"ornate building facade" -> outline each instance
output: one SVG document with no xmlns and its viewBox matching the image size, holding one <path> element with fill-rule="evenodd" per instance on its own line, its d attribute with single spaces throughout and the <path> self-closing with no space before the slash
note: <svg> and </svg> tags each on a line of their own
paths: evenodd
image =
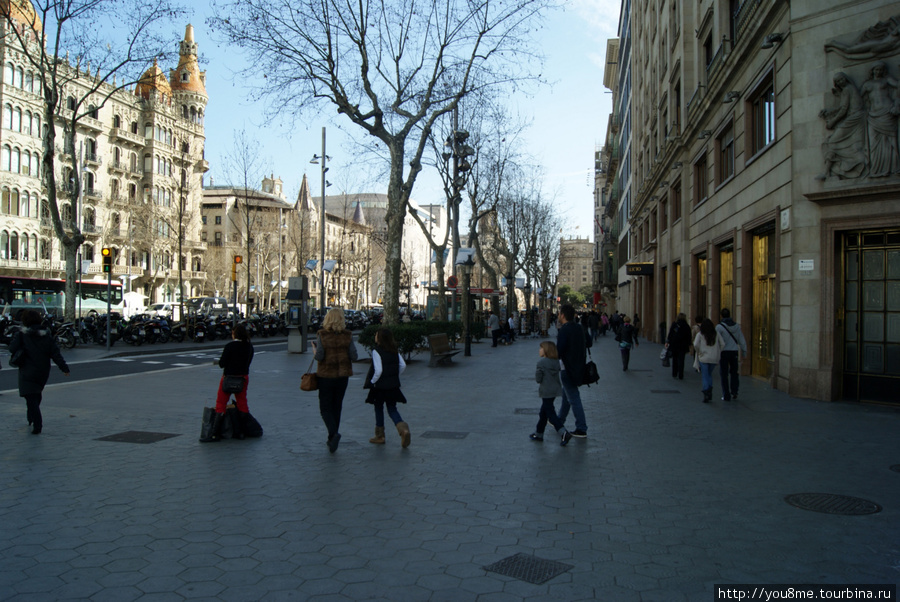
<svg viewBox="0 0 900 602">
<path fill-rule="evenodd" d="M 80 120 L 74 148 L 64 148 L 62 135 L 57 140 L 57 193 L 64 229 L 76 223 L 87 239 L 80 249 L 83 279 L 102 278 L 100 248 L 112 248 L 114 260 L 113 276 L 123 282 L 124 290 L 142 293 L 150 302 L 176 299 L 180 263 L 185 297 L 199 292 L 206 277 L 201 261 L 207 245 L 197 239 L 202 177 L 208 166 L 204 158 L 204 115 L 208 97 L 190 24 L 180 45 L 180 61 L 167 77 L 158 65 L 153 65 L 132 89 L 114 90 L 115 83 L 103 83 L 95 93 L 88 92 L 96 82 L 88 71 L 71 78 L 59 102 L 63 114 L 75 110 L 76 98 L 88 97 L 88 115 Z M 51 227 L 44 179 L 41 173 L 43 99 L 38 78 L 3 22 L 0 43 L 3 78 L 0 88 L 0 190 L 0 273 L 22 277 L 65 278 L 65 254 Z M 73 196 L 70 182 L 74 169 L 82 174 L 81 197 Z M 72 71 L 81 67 L 65 64 L 63 68 Z"/>
<path fill-rule="evenodd" d="M 900 148 L 898 142 L 900 55 L 900 19 L 896 4 L 874 1 L 822 3 L 703 0 L 696 4 L 670 0 L 635 0 L 629 9 L 630 29 L 632 92 L 630 119 L 636 124 L 628 171 L 634 188 L 631 206 L 618 205 L 616 215 L 630 227 L 618 233 L 619 268 L 620 309 L 641 314 L 646 324 L 669 324 L 679 312 L 718 319 L 720 308 L 729 308 L 743 329 L 750 348 L 741 370 L 797 397 L 896 402 L 900 378 Z"/>
</svg>

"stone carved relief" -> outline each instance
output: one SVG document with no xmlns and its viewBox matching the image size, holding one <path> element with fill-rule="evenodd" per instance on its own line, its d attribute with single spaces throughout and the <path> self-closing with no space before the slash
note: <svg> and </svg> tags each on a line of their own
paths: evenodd
<svg viewBox="0 0 900 602">
<path fill-rule="evenodd" d="M 895 17 L 871 27 L 851 41 L 830 40 L 825 46 L 826 52 L 850 61 L 841 61 L 843 69 L 834 74 L 834 87 L 832 91 L 835 101 L 832 107 L 823 110 L 818 114 L 825 122 L 826 129 L 831 131 L 822 146 L 826 171 L 816 179 L 836 178 L 840 179 L 879 178 L 900 175 L 900 147 L 898 143 L 898 119 L 900 115 L 900 86 L 897 79 L 891 76 L 888 63 L 884 60 L 870 60 L 881 58 L 900 58 L 900 18 Z M 830 61 L 829 65 L 838 66 L 836 61 Z"/>
</svg>

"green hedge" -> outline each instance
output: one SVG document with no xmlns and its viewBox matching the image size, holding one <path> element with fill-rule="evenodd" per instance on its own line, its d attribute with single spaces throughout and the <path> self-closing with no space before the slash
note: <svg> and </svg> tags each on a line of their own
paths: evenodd
<svg viewBox="0 0 900 602">
<path fill-rule="evenodd" d="M 428 349 L 428 335 L 446 333 L 451 341 L 458 340 L 461 334 L 461 322 L 423 321 L 413 321 L 413 322 L 388 325 L 398 346 L 399 352 L 408 360 L 416 350 Z M 375 346 L 375 333 L 384 325 L 369 325 L 358 335 L 358 342 L 370 352 Z"/>
</svg>

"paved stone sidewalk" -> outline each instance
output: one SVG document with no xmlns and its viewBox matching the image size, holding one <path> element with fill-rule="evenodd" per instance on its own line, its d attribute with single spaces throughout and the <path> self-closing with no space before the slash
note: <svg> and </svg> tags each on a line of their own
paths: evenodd
<svg viewBox="0 0 900 602">
<path fill-rule="evenodd" d="M 5 600 L 524 600 L 711 600 L 715 583 L 897 583 L 900 579 L 900 481 L 899 411 L 888 408 L 796 400 L 745 377 L 738 402 L 702 404 L 696 373 L 674 382 L 658 361 L 659 346 L 645 343 L 634 351 L 629 373 L 621 370 L 614 341 L 599 339 L 592 353 L 603 374 L 600 385 L 582 389 L 589 426 L 588 438 L 560 447 L 549 431 L 543 444 L 529 441 L 540 404 L 533 379 L 538 340 L 527 339 L 495 350 L 482 342 L 448 368 L 427 368 L 427 355 L 417 357 L 401 380 L 409 403 L 399 409 L 414 433 L 411 447 L 403 451 L 394 431 L 385 446 L 370 445 L 374 421 L 361 386 L 366 365 L 359 365 L 345 400 L 341 446 L 329 455 L 315 395 L 297 389 L 309 357 L 262 351 L 254 358 L 249 406 L 266 430 L 263 439 L 197 444 L 202 406 L 211 404 L 220 371 L 210 366 L 46 388 L 44 434 L 28 435 L 23 401 L 9 390 L 0 397 L 0 599 Z M 839 516 L 801 510 L 784 502 L 786 495 L 809 491 L 854 496 L 882 505 L 881 512 L 865 516 Z M 487 566 L 518 554 L 569 565 L 565 571 L 539 585 L 485 570 Z M 177 434 L 149 445 L 97 440 L 126 430 Z"/>
</svg>

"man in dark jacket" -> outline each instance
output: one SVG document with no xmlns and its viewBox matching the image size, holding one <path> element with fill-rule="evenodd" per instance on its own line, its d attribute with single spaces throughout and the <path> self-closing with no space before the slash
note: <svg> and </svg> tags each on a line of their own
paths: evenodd
<svg viewBox="0 0 900 602">
<path fill-rule="evenodd" d="M 691 329 L 686 319 L 686 314 L 680 312 L 671 327 L 666 340 L 666 347 L 671 358 L 672 376 L 683 380 L 684 376 L 684 367 L 685 357 L 689 350 L 692 342 L 691 335 Z"/>
<path fill-rule="evenodd" d="M 557 346 L 561 363 L 560 380 L 563 389 L 561 406 L 559 416 L 560 420 L 564 422 L 568 414 L 570 406 L 575 417 L 576 429 L 570 433 L 575 437 L 586 438 L 587 425 L 578 387 L 582 384 L 583 372 L 586 361 L 587 336 L 584 327 L 575 321 L 575 311 L 572 305 L 566 304 L 560 307 L 559 318 L 560 326 L 558 330 Z"/>
<path fill-rule="evenodd" d="M 33 426 L 32 434 L 40 434 L 42 430 L 42 415 L 40 409 L 42 398 L 42 392 L 50 374 L 50 360 L 54 362 L 65 375 L 69 376 L 69 369 L 50 331 L 41 328 L 41 317 L 37 311 L 28 309 L 23 312 L 21 318 L 23 330 L 15 334 L 9 346 L 10 356 L 17 357 L 19 395 L 26 399 L 28 424 Z"/>
</svg>

